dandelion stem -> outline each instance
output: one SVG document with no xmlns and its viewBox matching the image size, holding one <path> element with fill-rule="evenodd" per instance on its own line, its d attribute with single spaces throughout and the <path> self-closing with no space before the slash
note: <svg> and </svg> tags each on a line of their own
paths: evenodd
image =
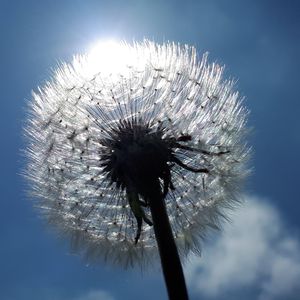
<svg viewBox="0 0 300 300">
<path fill-rule="evenodd" d="M 154 230 L 159 251 L 163 272 L 169 297 L 170 300 L 188 300 L 188 295 L 184 275 L 177 248 L 174 239 L 168 217 L 165 204 L 158 180 L 149 186 L 149 197 L 148 199 L 153 221 Z"/>
</svg>

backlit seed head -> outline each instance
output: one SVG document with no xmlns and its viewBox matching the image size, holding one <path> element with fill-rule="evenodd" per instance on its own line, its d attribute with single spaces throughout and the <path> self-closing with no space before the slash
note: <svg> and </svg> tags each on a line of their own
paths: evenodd
<svg viewBox="0 0 300 300">
<path fill-rule="evenodd" d="M 108 52 L 103 45 L 87 55 L 75 57 L 72 63 L 61 65 L 47 84 L 33 94 L 29 107 L 29 117 L 25 130 L 28 140 L 26 177 L 31 181 L 31 191 L 37 200 L 38 207 L 47 220 L 70 238 L 76 252 L 83 252 L 90 261 L 104 259 L 127 266 L 138 264 L 144 265 L 157 255 L 156 244 L 148 205 L 149 181 L 159 180 L 173 232 L 181 257 L 192 251 L 199 252 L 201 240 L 209 227 L 218 228 L 220 217 L 226 216 L 225 208 L 234 207 L 238 201 L 241 185 L 248 172 L 246 165 L 249 154 L 249 148 L 244 141 L 247 113 L 237 92 L 233 90 L 233 82 L 222 79 L 223 67 L 208 63 L 206 53 L 200 60 L 194 48 L 170 43 L 160 45 L 147 41 L 130 45 L 122 43 L 111 45 Z M 143 226 L 138 226 L 139 221 L 144 221 Z"/>
</svg>

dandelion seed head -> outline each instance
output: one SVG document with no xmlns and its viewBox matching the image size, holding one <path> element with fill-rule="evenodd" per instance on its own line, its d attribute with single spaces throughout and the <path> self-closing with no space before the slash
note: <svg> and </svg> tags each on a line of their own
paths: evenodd
<svg viewBox="0 0 300 300">
<path fill-rule="evenodd" d="M 139 242 L 133 243 L 137 228 L 136 217 L 128 200 L 128 191 L 134 191 L 144 202 L 147 197 L 147 179 L 152 178 L 159 180 L 164 197 L 173 233 L 181 256 L 185 257 L 190 251 L 197 253 L 201 250 L 201 241 L 209 228 L 219 228 L 220 219 L 225 218 L 224 209 L 234 207 L 239 200 L 242 183 L 248 173 L 247 164 L 250 150 L 244 140 L 247 129 L 247 112 L 232 81 L 223 79 L 223 66 L 208 63 L 207 54 L 198 57 L 195 48 L 172 43 L 158 44 L 148 41 L 131 45 L 124 43 L 110 43 L 107 48 L 99 46 L 87 55 L 76 56 L 71 64 L 63 64 L 55 72 L 52 79 L 34 93 L 29 104 L 29 117 L 25 131 L 28 139 L 26 177 L 31 181 L 31 192 L 35 196 L 41 214 L 63 234 L 69 236 L 73 248 L 86 256 L 89 261 L 106 260 L 127 266 L 145 265 L 158 255 L 153 228 L 147 224 L 143 225 Z M 150 218 L 150 208 L 146 205 L 142 208 L 145 215 Z"/>
</svg>

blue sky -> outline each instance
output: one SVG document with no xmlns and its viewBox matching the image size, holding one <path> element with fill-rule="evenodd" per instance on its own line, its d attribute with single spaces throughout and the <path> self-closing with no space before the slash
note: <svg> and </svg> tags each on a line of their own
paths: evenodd
<svg viewBox="0 0 300 300">
<path fill-rule="evenodd" d="M 209 51 L 210 59 L 226 65 L 226 72 L 238 80 L 237 86 L 251 112 L 249 123 L 255 129 L 249 140 L 255 151 L 252 163 L 254 172 L 245 191 L 247 200 L 244 206 L 232 214 L 232 223 L 224 227 L 224 232 L 211 235 L 204 245 L 202 258 L 191 257 L 185 268 L 191 299 L 256 299 L 263 300 L 280 299 L 295 300 L 300 298 L 300 270 L 299 167 L 300 125 L 299 120 L 300 106 L 299 101 L 300 5 L 297 0 L 275 1 L 258 0 L 254 1 L 223 0 L 189 1 L 116 1 L 67 0 L 63 1 L 10 1 L 0 0 L 0 71 L 2 116 L 0 129 L 2 138 L 1 157 L 1 190 L 0 231 L 2 240 L 0 250 L 0 298 L 4 300 L 39 299 L 52 300 L 137 299 L 143 295 L 143 299 L 166 299 L 164 283 L 161 274 L 154 272 L 141 273 L 137 270 L 125 270 L 107 265 L 87 266 L 78 256 L 70 255 L 68 242 L 58 240 L 54 233 L 45 227 L 24 194 L 25 184 L 19 173 L 25 163 L 20 151 L 24 146 L 22 128 L 25 116 L 26 99 L 30 99 L 31 90 L 44 83 L 60 61 L 70 61 L 73 54 L 83 53 L 97 40 L 107 38 L 124 39 L 130 41 L 148 38 L 160 43 L 168 40 L 195 45 L 199 52 Z"/>
</svg>

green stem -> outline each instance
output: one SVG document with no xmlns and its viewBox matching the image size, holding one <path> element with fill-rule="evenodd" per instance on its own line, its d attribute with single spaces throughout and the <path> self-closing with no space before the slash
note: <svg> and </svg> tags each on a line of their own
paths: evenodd
<svg viewBox="0 0 300 300">
<path fill-rule="evenodd" d="M 154 231 L 156 237 L 164 276 L 169 297 L 170 300 L 188 300 L 188 295 L 183 271 L 178 252 L 173 235 L 166 209 L 165 202 L 163 198 L 159 182 L 158 180 L 152 183 L 150 190 L 148 188 L 148 200 L 152 216 Z"/>
</svg>

